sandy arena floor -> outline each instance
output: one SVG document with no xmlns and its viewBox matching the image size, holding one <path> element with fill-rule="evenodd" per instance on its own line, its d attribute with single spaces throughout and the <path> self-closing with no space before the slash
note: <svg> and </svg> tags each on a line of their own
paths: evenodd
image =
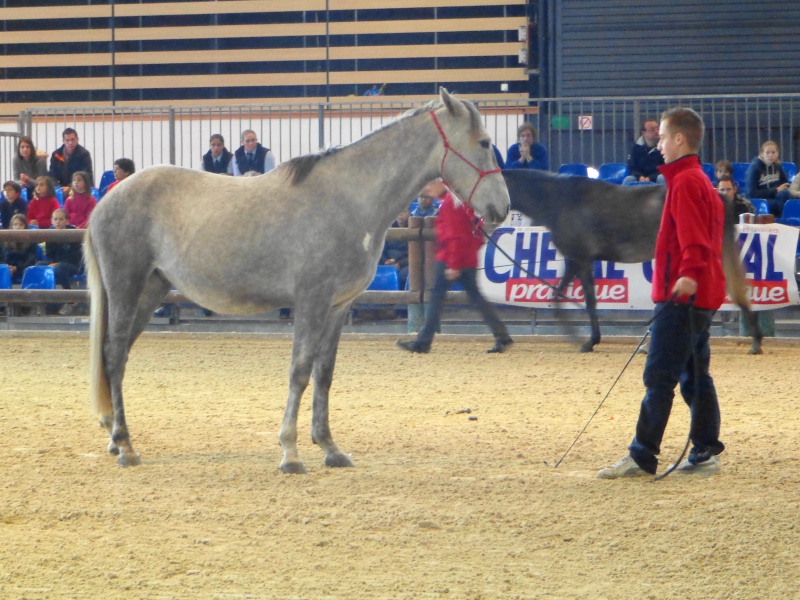
<svg viewBox="0 0 800 600">
<path fill-rule="evenodd" d="M 286 396 L 290 340 L 273 338 L 149 335 L 137 342 L 128 365 L 126 407 L 133 440 L 144 465 L 122 470 L 105 451 L 107 439 L 89 414 L 86 397 L 87 337 L 53 336 L 0 338 L 0 599 L 188 598 L 365 599 L 487 598 L 608 599 L 790 599 L 800 595 L 800 469 L 798 369 L 800 345 L 768 339 L 763 357 L 746 356 L 746 346 L 716 339 L 712 366 L 723 407 L 723 473 L 714 477 L 672 476 L 655 484 L 646 479 L 607 481 L 595 479 L 596 470 L 621 458 L 632 435 L 641 395 L 642 357 L 637 357 L 560 468 L 552 468 L 589 418 L 631 354 L 635 343 L 603 343 L 593 355 L 578 355 L 575 346 L 536 339 L 522 341 L 502 357 L 483 353 L 490 343 L 439 338 L 431 355 L 406 355 L 393 346 L 394 339 L 342 341 L 333 389 L 331 419 L 335 440 L 354 458 L 356 469 L 328 470 L 309 438 L 310 392 L 303 398 L 300 449 L 310 474 L 291 477 L 280 473 L 277 437 Z M 664 468 L 678 456 L 687 435 L 688 410 L 677 401 L 663 447 Z"/>
</svg>

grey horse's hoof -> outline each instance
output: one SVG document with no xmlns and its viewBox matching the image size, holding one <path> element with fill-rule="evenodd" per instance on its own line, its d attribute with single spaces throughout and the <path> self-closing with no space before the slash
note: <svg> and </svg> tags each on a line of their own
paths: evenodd
<svg viewBox="0 0 800 600">
<path fill-rule="evenodd" d="M 324 462 L 325 466 L 330 467 L 336 468 L 347 467 L 353 467 L 355 466 L 350 458 L 346 454 L 342 453 L 332 454 L 326 456 Z"/>
<path fill-rule="evenodd" d="M 302 462 L 292 462 L 290 463 L 284 463 L 280 465 L 280 469 L 283 473 L 288 474 L 307 474 L 307 471 Z"/>
<path fill-rule="evenodd" d="M 108 452 L 113 455 L 118 455 L 120 452 L 119 448 L 113 442 L 109 442 L 108 448 Z"/>
<path fill-rule="evenodd" d="M 120 467 L 138 466 L 141 464 L 141 457 L 137 454 L 120 454 L 117 461 Z"/>
</svg>

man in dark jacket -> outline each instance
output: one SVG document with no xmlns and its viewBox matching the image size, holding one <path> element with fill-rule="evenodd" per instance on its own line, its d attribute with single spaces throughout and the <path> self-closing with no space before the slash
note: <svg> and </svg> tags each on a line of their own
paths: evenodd
<svg viewBox="0 0 800 600">
<path fill-rule="evenodd" d="M 62 136 L 63 145 L 51 155 L 50 164 L 48 175 L 61 187 L 65 197 L 69 191 L 74 173 L 80 171 L 87 172 L 93 181 L 93 173 L 91 153 L 79 144 L 79 139 L 76 131 L 72 128 L 68 128 L 63 131 Z"/>
<path fill-rule="evenodd" d="M 663 183 L 665 178 L 658 172 L 658 167 L 664 164 L 663 158 L 657 147 L 659 136 L 659 123 L 654 120 L 645 120 L 642 126 L 641 135 L 632 148 L 627 162 L 628 174 L 623 181 L 623 184 L 638 182 L 654 182 Z"/>
</svg>

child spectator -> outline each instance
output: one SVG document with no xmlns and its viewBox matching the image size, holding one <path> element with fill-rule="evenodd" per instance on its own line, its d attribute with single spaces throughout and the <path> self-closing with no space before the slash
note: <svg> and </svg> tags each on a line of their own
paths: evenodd
<svg viewBox="0 0 800 600">
<path fill-rule="evenodd" d="M 135 172 L 135 166 L 133 160 L 126 158 L 121 158 L 114 161 L 113 171 L 115 179 L 108 187 L 106 193 L 110 192 L 115 186 Z"/>
<path fill-rule="evenodd" d="M 536 129 L 530 122 L 524 122 L 517 128 L 518 142 L 510 146 L 507 153 L 505 164 L 505 168 L 512 169 L 528 168 L 529 169 L 549 170 L 549 156 L 546 147 L 538 142 L 538 134 Z"/>
<path fill-rule="evenodd" d="M 715 171 L 715 179 L 717 183 L 721 180 L 723 176 L 733 176 L 733 166 L 731 162 L 727 160 L 721 160 L 716 163 L 714 167 Z"/>
<path fill-rule="evenodd" d="M 780 163 L 778 145 L 773 141 L 765 141 L 761 147 L 761 152 L 752 162 L 748 168 L 746 175 L 747 189 L 747 197 L 752 198 L 762 198 L 767 200 L 770 212 L 777 217 L 781 216 L 783 206 L 790 197 L 788 178 Z"/>
<path fill-rule="evenodd" d="M 11 273 L 12 283 L 21 283 L 23 272 L 27 268 L 36 264 L 36 248 L 37 244 L 32 242 L 7 242 L 2 247 L 2 256 L 0 261 L 8 265 Z M 28 224 L 24 215 L 19 213 L 11 216 L 10 229 L 15 230 L 21 230 L 28 229 Z"/>
<path fill-rule="evenodd" d="M 427 187 L 422 190 L 417 198 L 417 204 L 410 213 L 410 216 L 423 217 L 436 216 L 438 212 L 438 206 L 442 201 L 426 192 Z"/>
<path fill-rule="evenodd" d="M 42 176 L 36 180 L 35 193 L 34 198 L 29 202 L 27 210 L 27 218 L 29 226 L 35 226 L 41 229 L 46 229 L 51 227 L 52 212 L 61 207 L 55 197 L 55 189 L 50 178 L 46 176 Z"/>
<path fill-rule="evenodd" d="M 41 156 L 38 155 L 32 139 L 28 136 L 24 136 L 18 141 L 17 152 L 13 159 L 13 175 L 15 180 L 19 182 L 21 186 L 27 189 L 28 197 L 32 199 L 36 179 L 47 174 L 47 157 L 46 153 Z"/>
<path fill-rule="evenodd" d="M 65 289 L 71 289 L 70 278 L 80 272 L 82 261 L 82 250 L 80 242 L 46 242 L 45 247 L 46 261 L 41 261 L 37 264 L 53 266 L 56 284 L 61 286 Z M 58 230 L 75 229 L 73 225 L 68 225 L 68 215 L 66 210 L 60 208 L 53 211 L 52 218 L 53 228 Z M 62 315 L 70 315 L 73 311 L 73 304 L 64 304 L 58 312 Z"/>
<path fill-rule="evenodd" d="M 87 173 L 79 171 L 73 175 L 72 186 L 72 195 L 66 200 L 64 208 L 71 226 L 75 228 L 84 229 L 88 226 L 89 216 L 96 206 L 97 202 L 90 192 L 89 183 L 90 180 Z"/>
<path fill-rule="evenodd" d="M 21 197 L 21 188 L 20 184 L 14 181 L 7 181 L 3 186 L 3 191 L 6 198 L 0 204 L 0 223 L 3 229 L 9 229 L 12 216 L 15 214 L 20 214 L 25 215 L 27 211 L 27 206 L 25 202 Z"/>
</svg>

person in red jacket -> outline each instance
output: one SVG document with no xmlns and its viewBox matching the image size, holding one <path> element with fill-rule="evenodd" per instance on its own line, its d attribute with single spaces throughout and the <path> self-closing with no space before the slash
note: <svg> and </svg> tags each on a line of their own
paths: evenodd
<svg viewBox="0 0 800 600">
<path fill-rule="evenodd" d="M 720 471 L 719 454 L 726 448 L 719 439 L 720 425 L 719 404 L 713 380 L 709 372 L 710 353 L 709 332 L 712 317 L 725 299 L 725 281 L 721 259 L 725 213 L 724 205 L 704 173 L 697 153 L 702 141 L 704 126 L 701 117 L 690 108 L 674 108 L 661 115 L 659 149 L 666 163 L 658 169 L 665 175 L 667 194 L 656 244 L 651 297 L 656 306 L 643 378 L 646 390 L 641 406 L 634 439 L 628 448 L 629 454 L 613 465 L 598 472 L 598 478 L 615 478 L 655 474 L 662 440 L 673 402 L 675 387 L 680 383 L 681 394 L 691 413 L 690 437 L 693 445 L 688 458 L 677 467 L 676 473 L 714 474 Z"/>
<path fill-rule="evenodd" d="M 52 223 L 52 215 L 54 211 L 60 208 L 58 201 L 55 197 L 55 189 L 51 179 L 47 176 L 43 176 L 36 179 L 35 194 L 33 199 L 29 202 L 27 210 L 27 219 L 29 227 L 34 225 L 40 229 L 49 229 Z"/>
<path fill-rule="evenodd" d="M 419 353 L 429 353 L 433 338 L 440 325 L 440 317 L 446 293 L 455 281 L 461 282 L 470 300 L 480 312 L 495 338 L 495 343 L 488 353 L 503 353 L 513 342 L 506 328 L 490 304 L 479 292 L 476 279 L 477 253 L 482 244 L 482 237 L 476 227 L 477 219 L 472 208 L 457 200 L 442 182 L 437 180 L 426 185 L 421 194 L 442 199 L 435 226 L 437 246 L 435 266 L 435 279 L 424 324 L 416 339 L 411 341 L 398 341 L 397 345 L 407 351 Z"/>
</svg>

